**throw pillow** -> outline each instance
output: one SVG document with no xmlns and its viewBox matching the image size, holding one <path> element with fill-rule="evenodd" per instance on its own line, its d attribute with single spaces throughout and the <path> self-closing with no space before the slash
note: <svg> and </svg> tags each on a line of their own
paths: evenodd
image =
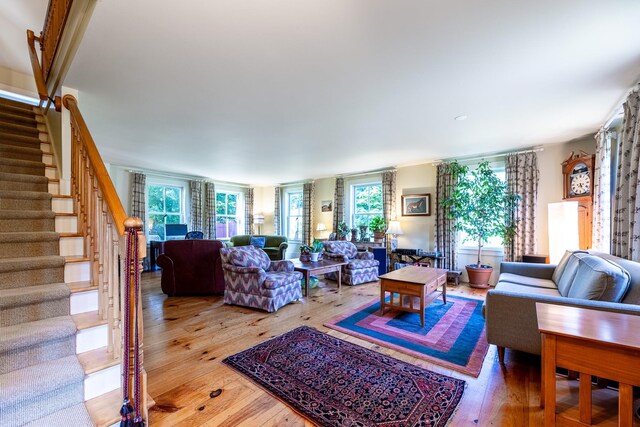
<svg viewBox="0 0 640 427">
<path fill-rule="evenodd" d="M 253 235 L 250 239 L 250 245 L 251 245 L 258 248 L 263 248 L 265 247 L 266 239 L 265 237 L 253 237 Z"/>
<path fill-rule="evenodd" d="M 628 289 L 630 281 L 630 275 L 624 268 L 608 260 L 603 259 L 599 257 L 589 255 L 580 259 L 578 268 L 568 294 L 568 298 L 574 298 L 615 302 L 620 302 L 626 293 Z"/>
</svg>

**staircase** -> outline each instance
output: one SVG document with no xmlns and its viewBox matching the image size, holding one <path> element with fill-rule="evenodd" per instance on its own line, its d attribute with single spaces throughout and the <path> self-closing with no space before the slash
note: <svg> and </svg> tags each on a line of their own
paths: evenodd
<svg viewBox="0 0 640 427">
<path fill-rule="evenodd" d="M 73 201 L 69 196 L 59 195 L 59 183 L 42 114 L 36 107 L 0 98 L 0 426 L 80 426 L 109 425 L 116 421 L 119 406 L 120 364 L 106 351 L 108 326 L 98 313 L 98 290 L 89 283 L 89 262 L 83 255 L 84 237 L 77 234 L 77 219 L 73 211 Z"/>
</svg>

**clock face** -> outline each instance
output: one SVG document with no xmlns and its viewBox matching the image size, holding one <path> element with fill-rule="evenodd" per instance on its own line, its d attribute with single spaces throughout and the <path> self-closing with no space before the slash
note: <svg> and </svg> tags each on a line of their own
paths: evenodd
<svg viewBox="0 0 640 427">
<path fill-rule="evenodd" d="M 590 194 L 591 187 L 591 183 L 588 169 L 586 165 L 581 163 L 576 165 L 572 171 L 569 178 L 569 184 L 570 196 L 582 196 Z"/>
</svg>

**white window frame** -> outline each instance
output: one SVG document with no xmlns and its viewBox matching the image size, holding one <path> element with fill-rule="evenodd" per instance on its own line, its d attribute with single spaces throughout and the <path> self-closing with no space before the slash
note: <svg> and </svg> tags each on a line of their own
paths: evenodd
<svg viewBox="0 0 640 427">
<path fill-rule="evenodd" d="M 304 211 L 303 187 L 296 186 L 287 188 L 282 191 L 281 210 L 282 214 L 282 228 L 283 234 L 287 237 L 289 242 L 296 243 L 302 243 L 303 239 L 302 232 L 302 212 L 299 217 L 300 223 L 300 234 L 299 239 L 293 239 L 289 238 L 289 227 L 291 223 L 291 217 L 289 210 L 289 204 L 290 196 L 294 194 L 298 194 L 302 197 L 303 209 Z"/>
<path fill-rule="evenodd" d="M 354 205 L 355 203 L 355 194 L 354 189 L 356 186 L 369 185 L 382 185 L 382 174 L 372 174 L 365 176 L 345 179 L 345 220 L 352 229 L 354 227 L 353 220 L 355 209 Z M 384 216 L 383 212 L 380 212 L 380 217 Z"/>
<path fill-rule="evenodd" d="M 457 231 L 457 252 L 463 254 L 476 254 L 478 250 L 478 245 L 477 241 L 463 241 L 466 234 L 462 231 Z M 504 253 L 504 246 L 500 237 L 496 237 L 492 238 L 493 242 L 489 241 L 482 249 L 483 254 L 488 254 L 499 255 Z M 503 174 L 506 182 L 506 168 L 504 159 L 492 161 L 490 165 L 492 170 L 498 175 Z M 478 163 L 474 163 L 469 165 L 470 170 L 474 170 L 478 167 Z"/>
<path fill-rule="evenodd" d="M 356 210 L 355 202 L 356 187 L 380 186 L 382 190 L 382 181 L 376 181 L 372 182 L 351 184 L 349 194 L 350 194 L 349 211 L 349 224 L 351 228 L 357 227 L 355 220 Z M 384 213 L 382 209 L 381 211 L 369 211 L 366 215 L 370 216 L 370 219 L 376 216 L 384 217 Z M 370 221 L 370 220 L 366 223 L 367 227 Z"/>
<path fill-rule="evenodd" d="M 233 218 L 235 219 L 237 226 L 238 233 L 236 235 L 244 234 L 244 193 L 237 190 L 221 189 L 216 188 L 215 195 L 216 193 L 216 228 L 217 226 L 217 221 L 218 217 Z M 217 198 L 218 194 L 227 194 L 226 203 L 228 210 L 228 195 L 233 194 L 237 196 L 236 203 L 236 215 L 234 216 L 226 214 L 222 215 L 217 214 Z M 216 239 L 224 241 L 229 241 L 232 236 L 224 237 L 220 237 L 216 236 Z M 229 234 L 228 225 L 227 223 L 227 234 Z"/>
<path fill-rule="evenodd" d="M 145 203 L 147 208 L 145 210 L 145 223 L 147 226 L 145 230 L 145 234 L 148 240 L 154 240 L 151 235 L 149 235 L 151 225 L 150 222 L 150 215 L 166 215 L 168 212 L 151 212 L 149 208 L 149 186 L 159 186 L 167 188 L 176 188 L 180 190 L 181 197 L 180 204 L 180 223 L 182 224 L 186 223 L 187 214 L 186 211 L 186 202 L 187 194 L 185 186 L 182 182 L 180 182 L 169 180 L 163 180 L 147 179 L 147 182 L 145 186 Z M 168 213 L 173 215 L 176 213 Z"/>
</svg>

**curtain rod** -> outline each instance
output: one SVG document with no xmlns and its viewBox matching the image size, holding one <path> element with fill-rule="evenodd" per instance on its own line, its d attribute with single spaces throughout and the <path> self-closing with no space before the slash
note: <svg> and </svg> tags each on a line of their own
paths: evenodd
<svg viewBox="0 0 640 427">
<path fill-rule="evenodd" d="M 457 160 L 458 161 L 469 161 L 489 159 L 498 157 L 502 157 L 511 154 L 522 154 L 532 152 L 540 152 L 544 151 L 544 147 L 532 147 L 534 148 L 517 151 L 507 151 L 503 152 L 491 153 L 484 155 L 465 157 L 451 158 L 436 160 L 429 164 L 437 164 L 445 162 Z"/>
<path fill-rule="evenodd" d="M 397 169 L 395 168 L 385 168 L 383 169 L 374 170 L 357 173 L 349 174 L 342 174 L 336 175 L 337 177 L 346 178 L 362 176 L 370 175 L 375 174 L 380 174 L 386 172 L 394 171 Z"/>
<path fill-rule="evenodd" d="M 212 182 L 217 184 L 226 185 L 230 185 L 243 188 L 250 188 L 250 186 L 246 184 L 242 184 L 226 181 L 217 180 L 205 177 L 184 174 L 164 172 L 150 169 L 138 168 L 132 168 L 128 166 L 116 164 L 112 164 L 112 165 L 126 169 L 129 173 L 143 173 L 147 175 L 151 175 L 161 177 L 180 179 L 193 180 L 207 182 Z"/>
</svg>

